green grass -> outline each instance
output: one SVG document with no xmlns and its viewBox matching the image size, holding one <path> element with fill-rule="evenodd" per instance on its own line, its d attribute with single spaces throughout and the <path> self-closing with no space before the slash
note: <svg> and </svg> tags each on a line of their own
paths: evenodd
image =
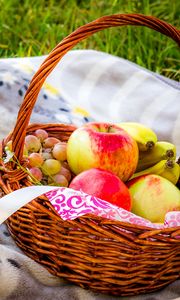
<svg viewBox="0 0 180 300">
<path fill-rule="evenodd" d="M 153 15 L 174 25 L 179 28 L 180 22 L 180 0 L 174 0 L 104 0 L 46 0 L 0 0 L 0 57 L 16 57 L 31 56 L 47 54 L 66 36 L 78 27 L 95 19 L 101 16 L 116 13 L 130 13 L 134 12 L 149 15 Z M 151 70 L 159 73 L 179 81 L 180 77 L 179 67 L 180 63 L 179 56 L 179 48 L 171 39 L 147 28 L 127 26 L 119 28 L 111 28 L 98 33 L 78 44 L 75 49 L 94 49 L 110 53 L 125 58 Z"/>
</svg>

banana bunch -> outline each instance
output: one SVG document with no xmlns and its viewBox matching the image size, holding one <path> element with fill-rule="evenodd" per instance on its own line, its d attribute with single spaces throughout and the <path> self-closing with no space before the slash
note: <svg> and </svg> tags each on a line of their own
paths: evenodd
<svg viewBox="0 0 180 300">
<path fill-rule="evenodd" d="M 142 151 L 146 151 L 152 149 L 157 141 L 157 136 L 154 131 L 144 125 L 140 123 L 132 122 L 124 122 L 120 123 L 115 124 L 120 127 L 126 131 L 131 137 L 135 139 L 138 145 L 139 150 Z"/>
<path fill-rule="evenodd" d="M 178 162 L 175 162 L 176 156 L 176 149 L 175 145 L 169 142 L 163 141 L 158 141 L 156 133 L 152 130 L 144 125 L 140 123 L 132 122 L 126 122 L 122 123 L 115 124 L 124 129 L 132 138 L 136 140 L 139 150 L 139 158 L 137 168 L 135 173 L 130 179 L 136 178 L 136 177 L 148 174 L 156 174 L 166 178 L 173 183 L 177 185 L 180 175 L 180 166 Z"/>
<path fill-rule="evenodd" d="M 151 167 L 148 168 L 142 171 L 134 173 L 131 179 L 144 175 L 150 174 L 154 174 L 159 175 L 167 179 L 173 183 L 174 184 L 176 184 L 178 181 L 180 174 L 180 166 L 175 161 L 171 160 L 160 160 L 160 161 Z"/>
<path fill-rule="evenodd" d="M 176 148 L 174 144 L 164 141 L 157 141 L 152 149 L 148 150 L 145 152 L 139 151 L 139 158 L 138 165 L 136 171 L 138 171 L 138 172 L 146 169 L 154 165 L 160 161 L 165 159 L 167 160 L 172 159 L 170 160 L 175 160 L 176 158 Z"/>
</svg>

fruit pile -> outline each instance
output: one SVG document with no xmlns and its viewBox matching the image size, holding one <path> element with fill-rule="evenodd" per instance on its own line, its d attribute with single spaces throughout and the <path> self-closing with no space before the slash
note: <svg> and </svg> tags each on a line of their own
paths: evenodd
<svg viewBox="0 0 180 300">
<path fill-rule="evenodd" d="M 130 211 L 155 223 L 163 223 L 166 213 L 170 211 L 180 210 L 180 192 L 176 185 L 179 179 L 180 173 L 180 167 L 176 161 L 176 147 L 171 143 L 164 141 L 158 141 L 157 136 L 151 129 L 139 123 L 128 122 L 119 124 L 95 123 L 90 123 L 83 126 L 74 131 L 69 139 L 67 147 L 67 158 L 70 168 L 77 176 L 71 182 L 69 187 L 82 191 L 108 201 L 118 206 Z"/>
<path fill-rule="evenodd" d="M 27 171 L 29 175 L 29 179 L 35 184 L 54 185 L 67 187 L 71 179 L 71 173 L 68 166 L 67 159 L 67 143 L 63 142 L 58 139 L 54 137 L 49 137 L 47 131 L 41 129 L 37 129 L 34 134 L 30 134 L 26 136 L 25 140 L 24 149 L 24 157 L 28 160 Z M 9 141 L 6 146 L 6 152 L 11 151 L 12 149 L 12 141 Z"/>
<path fill-rule="evenodd" d="M 49 136 L 45 130 L 39 129 L 32 134 L 27 135 L 25 139 L 24 152 L 24 157 L 28 160 L 27 169 L 30 180 L 35 184 L 40 184 L 69 187 L 73 189 L 82 191 L 130 211 L 155 223 L 163 223 L 165 214 L 170 211 L 180 210 L 180 192 L 177 186 L 180 176 L 180 166 L 178 160 L 176 163 L 176 149 L 175 145 L 166 141 L 159 141 L 155 132 L 142 124 L 130 122 L 116 124 L 92 122 L 84 125 L 76 129 L 71 135 L 67 143 L 61 141 L 57 138 Z M 13 150 L 11 141 L 6 144 L 6 155 Z"/>
</svg>

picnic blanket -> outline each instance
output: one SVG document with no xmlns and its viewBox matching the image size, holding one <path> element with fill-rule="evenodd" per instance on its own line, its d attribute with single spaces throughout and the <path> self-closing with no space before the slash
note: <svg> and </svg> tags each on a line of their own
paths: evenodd
<svg viewBox="0 0 180 300">
<path fill-rule="evenodd" d="M 31 118 L 31 122 L 55 122 L 72 123 L 79 125 L 93 120 L 114 122 L 125 121 L 132 121 L 141 122 L 149 126 L 156 131 L 159 140 L 166 140 L 175 143 L 177 147 L 177 155 L 180 156 L 180 84 L 174 81 L 149 71 L 121 58 L 101 52 L 90 50 L 73 50 L 66 55 L 48 78 L 40 93 Z M 0 300 L 49 300 L 53 299 L 62 300 L 132 300 L 161 300 L 180 299 L 180 279 L 159 292 L 144 295 L 124 297 L 117 297 L 102 295 L 85 290 L 52 275 L 44 268 L 29 258 L 16 246 L 7 229 L 4 223 L 0 227 Z M 45 57 L 3 59 L 0 60 L 0 138 L 5 137 L 13 129 L 18 111 L 31 78 Z"/>
</svg>

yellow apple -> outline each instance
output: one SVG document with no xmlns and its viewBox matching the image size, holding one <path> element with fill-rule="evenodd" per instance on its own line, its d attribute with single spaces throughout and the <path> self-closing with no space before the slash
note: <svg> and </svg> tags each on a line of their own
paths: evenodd
<svg viewBox="0 0 180 300">
<path fill-rule="evenodd" d="M 108 123 L 104 123 L 92 122 L 84 125 L 75 130 L 71 135 L 68 141 L 67 146 L 67 160 L 70 167 L 73 173 L 78 174 L 82 172 L 91 168 L 99 168 L 113 172 L 116 175 L 123 181 L 127 181 L 131 177 L 135 171 L 137 166 L 139 154 L 137 144 L 133 138 L 124 130 L 115 125 Z"/>
</svg>

